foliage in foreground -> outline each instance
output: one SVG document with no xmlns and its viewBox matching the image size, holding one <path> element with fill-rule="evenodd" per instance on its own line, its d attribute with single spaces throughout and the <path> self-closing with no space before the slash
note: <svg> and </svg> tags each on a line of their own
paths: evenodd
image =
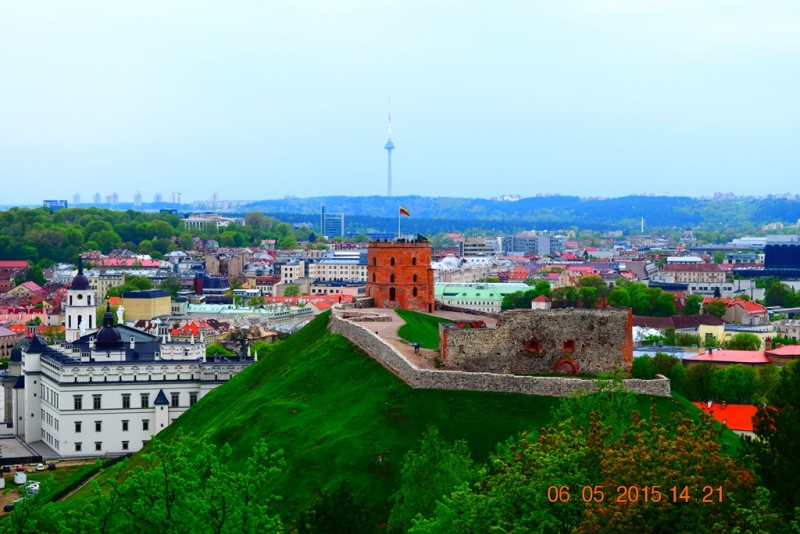
<svg viewBox="0 0 800 534">
<path fill-rule="evenodd" d="M 49 505 L 25 507 L 12 511 L 9 520 L 2 522 L 6 532 L 37 532 L 53 530 L 66 534 L 102 533 L 107 534 L 140 532 L 145 533 L 258 533 L 281 532 L 282 524 L 279 515 L 270 515 L 270 504 L 279 498 L 271 493 L 272 479 L 284 464 L 281 451 L 270 454 L 263 439 L 255 444 L 242 472 L 231 472 L 226 465 L 232 451 L 227 445 L 218 450 L 202 439 L 180 433 L 167 442 L 155 437 L 133 466 L 127 459 L 119 471 L 125 474 L 117 479 L 92 480 L 94 499 L 83 501 L 81 505 L 66 513 Z"/>
</svg>

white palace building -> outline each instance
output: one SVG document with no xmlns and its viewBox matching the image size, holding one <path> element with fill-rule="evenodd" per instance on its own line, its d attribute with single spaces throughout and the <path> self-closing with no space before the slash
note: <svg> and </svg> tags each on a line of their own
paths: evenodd
<svg viewBox="0 0 800 534">
<path fill-rule="evenodd" d="M 5 399 L 5 419 L 11 422 L 14 434 L 29 443 L 41 441 L 54 451 L 54 456 L 68 457 L 120 454 L 136 451 L 211 390 L 229 379 L 254 361 L 250 358 L 206 359 L 204 339 L 172 340 L 166 323 L 159 328 L 159 336 L 120 324 L 115 325 L 114 315 L 108 306 L 100 330 L 85 333 L 95 316 L 97 300 L 79 263 L 79 272 L 73 281 L 66 300 L 66 341 L 51 346 L 37 333 L 35 323 L 28 324 L 27 335 L 12 350 L 8 379 L 3 380 Z"/>
</svg>

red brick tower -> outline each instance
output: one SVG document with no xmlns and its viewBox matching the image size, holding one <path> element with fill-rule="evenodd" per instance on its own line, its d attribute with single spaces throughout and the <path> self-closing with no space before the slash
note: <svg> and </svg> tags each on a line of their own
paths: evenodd
<svg viewBox="0 0 800 534">
<path fill-rule="evenodd" d="M 391 242 L 370 242 L 368 248 L 368 259 L 366 295 L 373 298 L 377 307 L 384 308 L 398 308 L 432 313 L 434 309 L 434 294 L 433 271 L 431 267 L 431 246 L 427 240 L 398 240 Z"/>
</svg>

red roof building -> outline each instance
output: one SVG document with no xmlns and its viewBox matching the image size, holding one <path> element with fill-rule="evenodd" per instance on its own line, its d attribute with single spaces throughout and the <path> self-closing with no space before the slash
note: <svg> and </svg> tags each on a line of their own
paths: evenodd
<svg viewBox="0 0 800 534">
<path fill-rule="evenodd" d="M 709 407 L 707 403 L 694 402 L 695 405 L 708 415 L 737 433 L 754 432 L 753 419 L 757 411 L 757 407 L 750 405 L 715 403 Z"/>
<path fill-rule="evenodd" d="M 709 363 L 720 366 L 725 366 L 733 364 L 739 364 L 759 367 L 771 363 L 770 358 L 762 351 L 725 350 L 727 349 L 715 350 L 709 349 L 708 352 L 687 358 L 684 361 L 689 365 L 701 363 Z"/>
</svg>

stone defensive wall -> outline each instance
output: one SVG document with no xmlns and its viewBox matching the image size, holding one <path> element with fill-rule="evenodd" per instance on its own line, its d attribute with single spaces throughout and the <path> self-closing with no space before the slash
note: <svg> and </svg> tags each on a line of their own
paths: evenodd
<svg viewBox="0 0 800 534">
<path fill-rule="evenodd" d="M 632 325 L 631 310 L 626 308 L 599 309 L 514 310 L 501 314 L 496 328 L 461 329 L 452 324 L 441 324 L 439 338 L 443 368 L 453 370 L 521 375 L 559 373 L 579 373 L 596 374 L 618 368 L 631 369 L 633 354 Z"/>
<path fill-rule="evenodd" d="M 369 321 L 364 325 L 342 318 L 335 309 L 330 317 L 329 328 L 331 332 L 342 335 L 413 388 L 507 392 L 564 397 L 576 391 L 590 391 L 595 388 L 594 381 L 572 378 L 524 376 L 498 373 L 419 369 L 409 361 L 389 343 L 369 329 Z M 623 382 L 628 390 L 640 394 L 669 397 L 670 393 L 670 380 L 658 374 L 655 380 L 628 379 Z"/>
</svg>

